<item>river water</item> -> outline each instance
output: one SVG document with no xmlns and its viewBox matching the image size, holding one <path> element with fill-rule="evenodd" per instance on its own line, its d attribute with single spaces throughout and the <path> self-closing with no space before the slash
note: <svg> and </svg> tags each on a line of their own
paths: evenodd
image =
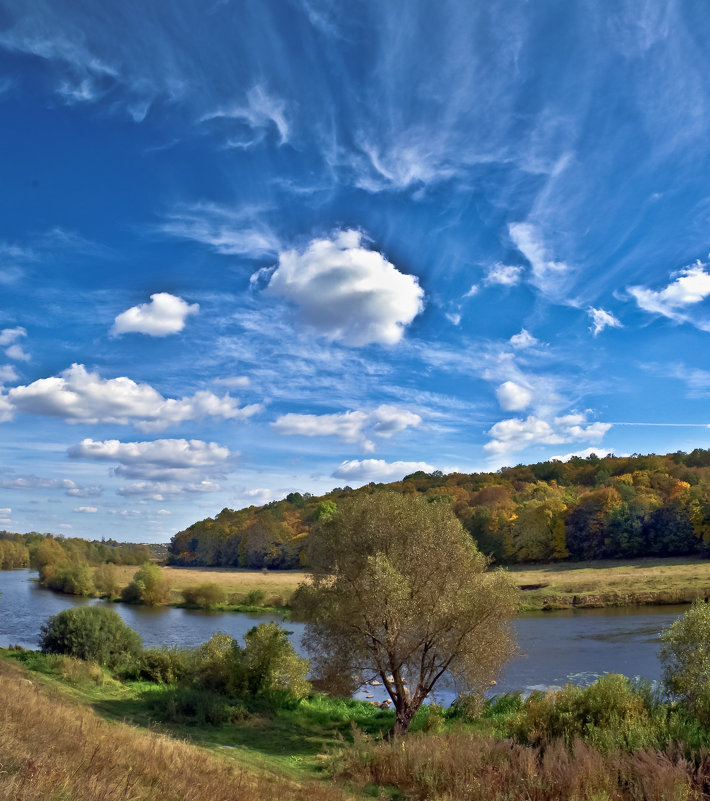
<svg viewBox="0 0 710 801">
<path fill-rule="evenodd" d="M 660 665 L 658 659 L 658 634 L 688 608 L 683 606 L 647 606 L 641 607 L 567 610 L 525 614 L 514 621 L 522 656 L 511 661 L 504 670 L 495 691 L 544 689 L 569 682 L 584 683 L 606 672 L 622 673 L 654 680 L 660 678 Z M 213 633 L 222 632 L 238 639 L 258 622 L 283 622 L 278 616 L 212 612 L 162 607 L 154 608 L 116 603 L 111 605 L 129 625 L 141 635 L 145 646 L 172 645 L 191 647 L 208 640 Z M 0 571 L 0 647 L 15 644 L 28 648 L 38 648 L 41 624 L 61 610 L 74 606 L 107 603 L 99 600 L 78 599 L 39 588 L 34 575 L 28 570 Z M 282 625 L 290 631 L 293 644 L 300 653 L 303 623 L 287 621 Z M 436 700 L 446 705 L 454 698 L 449 690 L 437 693 Z"/>
</svg>

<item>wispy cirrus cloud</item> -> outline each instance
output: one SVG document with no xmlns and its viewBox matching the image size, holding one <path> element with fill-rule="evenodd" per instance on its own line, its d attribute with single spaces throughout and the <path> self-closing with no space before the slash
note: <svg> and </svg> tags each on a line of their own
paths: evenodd
<svg viewBox="0 0 710 801">
<path fill-rule="evenodd" d="M 289 125 L 286 114 L 286 104 L 284 100 L 270 93 L 262 85 L 255 85 L 246 92 L 245 102 L 226 104 L 206 113 L 200 118 L 199 123 L 218 127 L 223 136 L 224 147 L 246 149 L 262 141 L 272 128 L 277 134 L 280 146 L 289 140 Z"/>
<path fill-rule="evenodd" d="M 32 474 L 18 474 L 13 470 L 0 470 L 0 489 L 37 491 L 46 490 L 62 490 L 68 497 L 96 497 L 101 495 L 103 491 L 102 487 L 81 485 L 70 479 L 62 479 L 43 477 Z"/>
<path fill-rule="evenodd" d="M 204 202 L 178 206 L 166 215 L 165 221 L 157 226 L 159 231 L 177 238 L 191 240 L 207 246 L 221 255 L 256 257 L 275 254 L 279 250 L 280 242 L 269 226 L 260 219 L 262 209 L 254 207 L 245 207 L 238 210 L 212 203 Z"/>
</svg>

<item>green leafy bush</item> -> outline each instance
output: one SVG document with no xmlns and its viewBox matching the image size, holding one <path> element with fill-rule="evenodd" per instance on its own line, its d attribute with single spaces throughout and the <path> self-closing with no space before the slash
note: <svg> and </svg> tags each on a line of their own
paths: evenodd
<svg viewBox="0 0 710 801">
<path fill-rule="evenodd" d="M 226 602 L 226 594 L 223 588 L 215 583 L 205 583 L 194 587 L 185 588 L 182 593 L 187 606 L 197 608 L 202 608 L 213 609 Z"/>
<path fill-rule="evenodd" d="M 49 566 L 44 567 L 42 573 L 45 577 L 44 584 L 50 589 L 67 594 L 86 597 L 94 596 L 96 589 L 94 583 L 92 570 L 86 563 L 72 566 L 59 566 L 49 572 Z"/>
<path fill-rule="evenodd" d="M 52 617 L 41 627 L 41 649 L 43 653 L 56 653 L 65 654 L 112 668 L 124 661 L 135 658 L 141 649 L 141 640 L 138 634 L 125 624 L 118 614 L 113 610 L 102 607 L 91 606 L 67 609 Z"/>
<path fill-rule="evenodd" d="M 118 572 L 114 564 L 108 563 L 97 566 L 94 572 L 94 584 L 99 595 L 109 598 L 113 598 L 119 594 L 119 581 Z"/>
<path fill-rule="evenodd" d="M 145 563 L 135 574 L 132 581 L 121 593 L 123 600 L 132 603 L 142 603 L 146 605 L 157 605 L 170 602 L 170 589 L 169 584 L 162 571 L 157 565 L 150 563 Z"/>
<path fill-rule="evenodd" d="M 710 724 L 710 605 L 697 600 L 688 611 L 661 634 L 661 646 L 660 657 L 663 667 L 663 681 L 671 694 L 705 725 Z"/>
</svg>

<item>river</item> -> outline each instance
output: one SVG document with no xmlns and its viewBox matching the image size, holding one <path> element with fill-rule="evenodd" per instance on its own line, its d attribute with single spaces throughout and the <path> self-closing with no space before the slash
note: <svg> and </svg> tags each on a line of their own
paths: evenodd
<svg viewBox="0 0 710 801">
<path fill-rule="evenodd" d="M 506 665 L 495 692 L 541 689 L 569 682 L 584 683 L 608 671 L 655 680 L 660 677 L 657 634 L 686 610 L 685 606 L 646 606 L 642 607 L 567 610 L 525 614 L 514 621 L 522 655 Z M 213 612 L 161 607 L 154 608 L 116 603 L 111 605 L 129 625 L 141 635 L 145 646 L 172 645 L 191 647 L 207 641 L 214 632 L 223 632 L 239 639 L 250 628 L 260 622 L 282 622 L 278 616 Z M 0 647 L 16 644 L 26 648 L 38 648 L 41 624 L 49 617 L 66 608 L 86 604 L 102 604 L 106 601 L 79 599 L 40 589 L 29 570 L 0 571 Z M 290 631 L 295 648 L 300 652 L 304 624 L 287 620 L 283 625 Z M 448 704 L 454 696 L 444 689 L 435 700 Z"/>
</svg>

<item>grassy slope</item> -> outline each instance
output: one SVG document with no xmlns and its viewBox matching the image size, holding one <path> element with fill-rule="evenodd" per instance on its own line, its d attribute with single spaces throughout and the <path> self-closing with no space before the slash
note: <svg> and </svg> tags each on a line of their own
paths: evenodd
<svg viewBox="0 0 710 801">
<path fill-rule="evenodd" d="M 350 797 L 340 789 L 302 775 L 297 783 L 288 777 L 261 770 L 253 765 L 247 768 L 231 758 L 232 750 L 213 753 L 178 739 L 123 723 L 107 722 L 92 710 L 57 691 L 59 685 L 29 674 L 4 657 L 0 662 L 0 681 L 3 702 L 0 706 L 0 798 L 28 801 L 202 801 L 255 801 L 274 798 L 298 801 L 344 801 Z"/>
<path fill-rule="evenodd" d="M 17 652 L 0 650 L 0 684 L 7 670 L 21 671 L 52 693 L 89 706 L 103 718 L 112 721 L 127 721 L 138 726 L 155 730 L 208 749 L 218 756 L 249 770 L 257 769 L 298 781 L 318 779 L 325 751 L 350 737 L 353 722 L 363 731 L 372 733 L 388 731 L 394 720 L 393 712 L 380 710 L 360 701 L 334 700 L 319 695 L 303 701 L 296 710 L 279 710 L 274 714 L 254 714 L 244 721 L 219 727 L 191 725 L 163 724 L 157 727 L 151 708 L 151 701 L 171 688 L 146 682 L 117 682 L 95 666 L 66 658 L 27 654 L 32 672 L 16 662 Z"/>
</svg>

